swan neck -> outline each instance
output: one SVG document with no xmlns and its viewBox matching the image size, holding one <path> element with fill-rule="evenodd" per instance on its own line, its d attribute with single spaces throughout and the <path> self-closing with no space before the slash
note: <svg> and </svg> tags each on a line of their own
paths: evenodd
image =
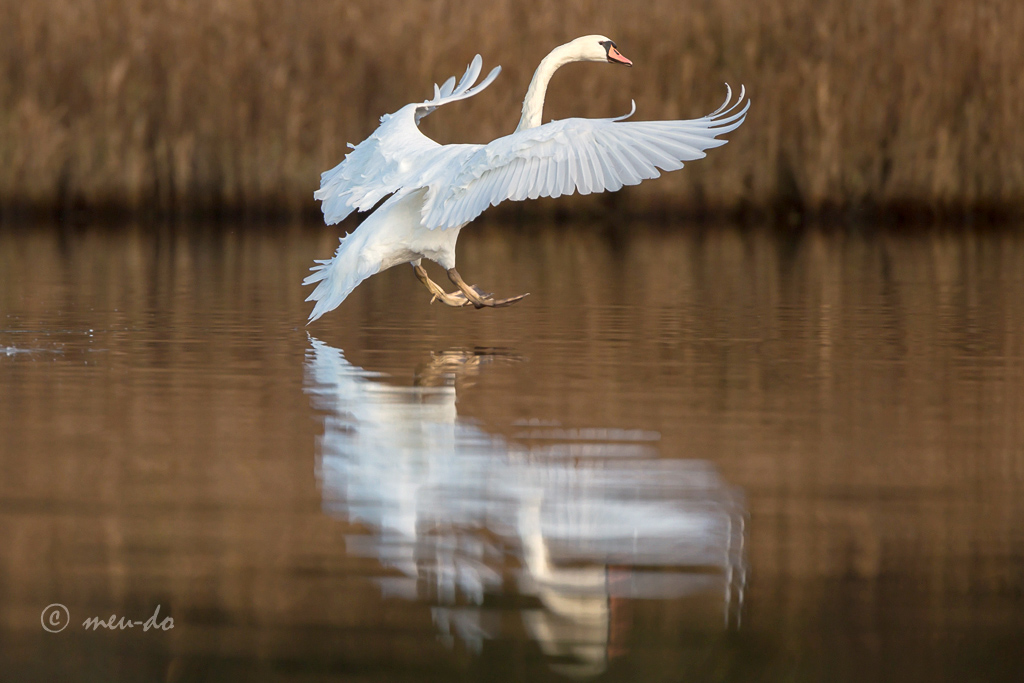
<svg viewBox="0 0 1024 683">
<path fill-rule="evenodd" d="M 521 119 L 517 127 L 516 132 L 541 125 L 542 121 L 543 108 L 547 89 L 551 78 L 558 68 L 574 60 L 563 45 L 549 53 L 541 62 L 534 74 L 523 103 Z"/>
</svg>

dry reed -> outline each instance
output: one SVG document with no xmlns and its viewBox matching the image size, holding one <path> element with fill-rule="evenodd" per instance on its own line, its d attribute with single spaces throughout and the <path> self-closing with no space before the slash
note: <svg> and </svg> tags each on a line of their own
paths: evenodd
<svg viewBox="0 0 1024 683">
<path fill-rule="evenodd" d="M 661 206 L 706 210 L 785 205 L 810 211 L 861 206 L 1012 207 L 1024 202 L 1024 136 L 1015 133 L 1023 110 L 1024 4 L 1016 0 L 791 0 L 774 4 L 735 0 L 648 0 L 633 3 L 466 1 L 189 0 L 0 0 L 0 210 L 20 206 L 110 206 L 157 212 L 256 207 L 311 211 L 319 175 L 375 127 L 378 116 L 429 94 L 431 84 L 461 71 L 475 52 L 506 70 L 485 96 L 440 111 L 424 122 L 425 131 L 442 141 L 483 141 L 511 130 L 518 119 L 519 102 L 539 58 L 555 45 L 587 32 L 607 33 L 638 64 L 633 70 L 570 65 L 554 81 L 546 117 L 623 114 L 635 98 L 640 118 L 698 117 L 716 107 L 724 93 L 723 82 L 746 83 L 754 104 L 746 124 L 706 161 L 608 200 L 635 211 Z M 600 200 L 589 198 L 566 203 L 570 209 Z"/>
</svg>

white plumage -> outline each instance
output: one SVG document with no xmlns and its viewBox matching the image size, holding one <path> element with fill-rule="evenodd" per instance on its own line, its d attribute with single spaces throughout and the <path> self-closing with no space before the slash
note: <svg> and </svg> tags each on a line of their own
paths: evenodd
<svg viewBox="0 0 1024 683">
<path fill-rule="evenodd" d="M 632 65 L 605 36 L 585 36 L 553 50 L 539 65 L 524 101 L 522 118 L 516 132 L 486 144 L 439 144 L 420 133 L 417 122 L 440 106 L 476 95 L 495 79 L 501 68 L 496 66 L 480 84 L 474 86 L 481 72 L 482 58 L 477 54 L 456 86 L 454 77 L 438 88 L 431 100 L 409 104 L 392 114 L 383 116 L 378 130 L 351 151 L 338 166 L 322 174 L 320 189 L 313 196 L 321 201 L 326 224 L 338 223 L 355 211 L 368 211 L 384 198 L 392 195 L 351 234 L 343 238 L 333 259 L 318 262 L 303 284 L 320 283 L 307 299 L 317 302 L 309 317 L 311 322 L 339 305 L 363 279 L 400 263 L 412 263 L 435 299 L 453 306 L 497 306 L 513 303 L 521 297 L 498 301 L 463 282 L 455 269 L 455 246 L 459 230 L 489 207 L 504 201 L 614 191 L 683 167 L 683 162 L 703 158 L 706 150 L 727 143 L 716 137 L 735 130 L 744 120 L 749 105 L 743 89 L 734 104 L 730 87 L 723 106 L 699 120 L 624 122 L 635 110 L 623 117 L 603 119 L 572 118 L 540 125 L 545 91 L 554 71 L 571 61 L 604 61 Z M 449 294 L 427 278 L 419 263 L 424 257 L 443 266 L 460 291 Z"/>
</svg>

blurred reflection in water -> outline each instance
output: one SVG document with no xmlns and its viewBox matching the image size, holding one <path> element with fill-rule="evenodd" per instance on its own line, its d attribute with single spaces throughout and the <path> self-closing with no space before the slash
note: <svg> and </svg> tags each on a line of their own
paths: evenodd
<svg viewBox="0 0 1024 683">
<path fill-rule="evenodd" d="M 740 494 L 721 480 L 712 464 L 701 460 L 660 459 L 654 446 L 658 433 L 638 430 L 562 430 L 555 424 L 533 419 L 518 425 L 517 443 L 486 432 L 478 424 L 458 416 L 456 382 L 480 372 L 486 364 L 517 361 L 513 354 L 493 350 L 451 351 L 436 354 L 418 370 L 413 387 L 388 384 L 383 377 L 350 364 L 341 351 L 314 339 L 307 355 L 306 387 L 316 408 L 326 413 L 317 461 L 326 511 L 366 527 L 367 534 L 346 539 L 349 554 L 376 558 L 389 572 L 376 580 L 385 596 L 427 601 L 443 640 L 480 651 L 483 641 L 518 627 L 506 618 L 510 611 L 521 616 L 521 626 L 561 672 L 585 675 L 603 672 L 610 657 L 623 653 L 631 599 L 685 600 L 695 623 L 718 628 L 738 627 L 746 577 L 744 561 L 745 512 Z"/>
</svg>

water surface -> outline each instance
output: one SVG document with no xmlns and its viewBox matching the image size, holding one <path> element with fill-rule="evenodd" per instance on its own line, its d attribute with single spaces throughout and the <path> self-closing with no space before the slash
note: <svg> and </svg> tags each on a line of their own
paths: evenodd
<svg viewBox="0 0 1024 683">
<path fill-rule="evenodd" d="M 531 291 L 521 304 L 497 311 L 453 310 L 434 304 L 406 267 L 365 282 L 341 308 L 307 328 L 302 278 L 312 260 L 331 253 L 336 235 L 320 227 L 128 229 L 0 226 L 0 669 L 12 680 L 655 680 L 1020 680 L 1024 673 L 1024 239 L 1013 231 L 785 232 L 728 226 L 703 229 L 636 224 L 612 236 L 598 226 L 565 225 L 521 233 L 500 225 L 464 233 L 459 254 L 462 275 L 503 296 Z M 94 616 L 145 620 L 157 607 L 175 620 L 173 630 L 86 630 L 81 622 Z M 71 623 L 58 634 L 42 630 L 41 611 L 53 602 L 67 606 Z"/>
</svg>

